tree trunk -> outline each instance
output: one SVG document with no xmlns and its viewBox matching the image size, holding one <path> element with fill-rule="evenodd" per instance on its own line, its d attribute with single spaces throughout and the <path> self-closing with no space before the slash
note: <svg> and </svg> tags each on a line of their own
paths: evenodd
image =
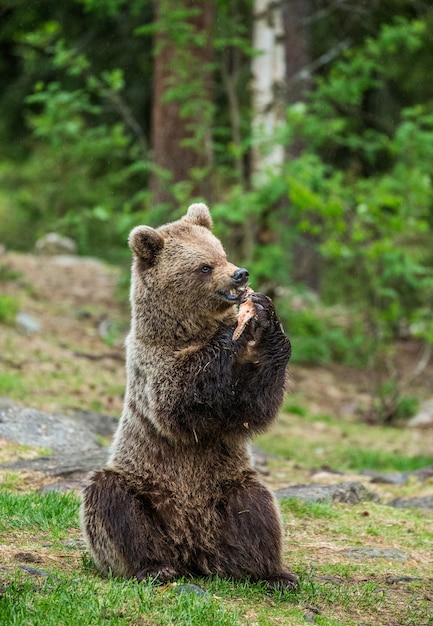
<svg viewBox="0 0 433 626">
<path fill-rule="evenodd" d="M 303 100 L 306 90 L 310 87 L 311 79 L 309 68 L 311 62 L 309 40 L 309 32 L 308 19 L 311 14 L 311 6 L 309 0 L 284 0 L 283 7 L 283 17 L 285 37 L 286 79 L 287 88 L 286 104 L 294 104 Z M 320 290 L 322 267 L 321 257 L 318 248 L 318 238 L 308 233 L 299 233 L 294 242 L 292 253 L 293 262 L 291 276 L 294 282 L 302 283 L 316 291 Z M 290 160 L 300 156 L 303 149 L 302 141 L 296 138 L 286 149 L 286 158 Z M 290 197 L 289 199 L 287 228 L 293 228 L 290 212 Z"/>
<path fill-rule="evenodd" d="M 309 68 L 311 61 L 310 53 L 308 19 L 311 13 L 311 8 L 309 0 L 284 0 L 283 5 L 283 19 L 285 43 L 286 83 L 286 103 L 290 105 L 303 101 L 305 92 L 311 85 L 311 77 Z M 296 141 L 287 148 L 287 156 L 293 158 L 299 157 L 302 151 L 302 144 Z"/>
<path fill-rule="evenodd" d="M 155 5 L 155 21 L 157 29 L 154 40 L 155 59 L 154 64 L 151 140 L 153 162 L 155 169 L 151 177 L 150 186 L 155 204 L 166 203 L 170 206 L 174 205 L 173 184 L 186 182 L 183 193 L 208 199 L 212 194 L 211 178 L 213 162 L 213 151 L 211 134 L 213 110 L 213 88 L 211 30 L 213 22 L 213 0 L 203 0 L 199 3 L 189 0 L 159 0 Z"/>
<path fill-rule="evenodd" d="M 266 178 L 266 170 L 280 168 L 284 160 L 284 147 L 275 143 L 275 134 L 279 126 L 284 120 L 285 101 L 284 94 L 284 87 L 286 75 L 284 47 L 284 35 L 281 4 L 277 3 L 272 0 L 255 0 L 254 9 L 253 45 L 258 53 L 253 59 L 252 68 L 253 143 L 252 164 L 253 184 L 257 185 Z"/>
</svg>

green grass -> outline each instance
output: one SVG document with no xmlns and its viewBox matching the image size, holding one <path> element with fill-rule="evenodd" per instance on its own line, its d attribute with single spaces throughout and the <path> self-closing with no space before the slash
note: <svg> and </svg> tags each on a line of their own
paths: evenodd
<svg viewBox="0 0 433 626">
<path fill-rule="evenodd" d="M 5 532 L 11 530 L 36 531 L 50 531 L 54 533 L 64 530 L 65 534 L 70 527 L 78 528 L 78 514 L 79 500 L 73 493 L 56 493 L 38 494 L 33 493 L 21 494 L 2 489 L 0 493 L 0 532 Z"/>
<path fill-rule="evenodd" d="M 341 467 L 356 471 L 360 471 L 366 469 L 388 472 L 410 472 L 433 464 L 433 457 L 415 455 L 411 457 L 400 454 L 379 450 L 375 450 L 350 447 L 340 451 Z"/>
<path fill-rule="evenodd" d="M 307 613 L 314 616 L 314 623 L 320 626 L 347 626 L 370 625 L 429 626 L 433 624 L 431 563 L 417 559 L 416 555 L 428 555 L 433 538 L 431 527 L 423 512 L 398 510 L 372 503 L 351 507 L 326 503 L 309 504 L 293 500 L 282 501 L 281 507 L 287 533 L 286 547 L 287 557 L 300 579 L 300 591 L 288 593 L 267 592 L 262 585 L 215 578 L 181 580 L 162 586 L 121 579 L 104 579 L 97 574 L 89 557 L 79 547 L 78 497 L 72 494 L 13 493 L 0 489 L 0 531 L 4 558 L 0 572 L 0 624 L 7 626 L 84 626 L 92 625 L 141 626 L 237 626 L 256 624 L 260 626 L 305 626 Z M 396 546 L 415 558 L 402 563 L 376 559 L 361 561 L 348 558 L 344 552 L 352 547 L 371 545 Z M 38 576 L 20 568 L 19 553 L 33 553 Z M 422 582 L 386 584 L 386 575 L 420 577 Z M 180 592 L 182 585 L 196 584 L 205 592 L 201 595 Z"/>
<path fill-rule="evenodd" d="M 290 412 L 281 415 L 277 423 L 271 430 L 257 438 L 257 444 L 267 453 L 312 468 L 327 466 L 335 470 L 358 472 L 366 469 L 384 472 L 410 472 L 433 464 L 433 455 L 421 454 L 408 454 L 408 441 L 410 437 L 404 430 L 393 428 L 367 425 L 362 423 L 354 423 L 344 420 L 339 420 L 327 415 L 313 415 L 299 411 L 297 405 L 286 404 L 285 410 Z M 416 446 L 410 448 L 416 450 Z"/>
<path fill-rule="evenodd" d="M 310 467 L 328 466 L 335 470 L 358 472 L 364 470 L 372 470 L 384 472 L 410 472 L 433 464 L 433 456 L 416 455 L 412 456 L 375 449 L 356 447 L 351 445 L 347 446 L 337 443 L 333 446 L 329 442 L 317 447 L 302 438 L 291 437 L 290 442 L 282 441 L 278 435 L 269 434 L 258 438 L 258 444 L 268 453 L 303 464 L 308 463 Z"/>
<path fill-rule="evenodd" d="M 19 308 L 19 303 L 17 299 L 11 296 L 5 295 L 0 295 L 0 324 L 14 325 L 15 321 Z"/>
<path fill-rule="evenodd" d="M 110 626 L 157 624 L 161 625 L 180 624 L 198 626 L 209 624 L 217 626 L 234 626 L 238 623 L 236 611 L 225 609 L 222 602 L 210 596 L 199 596 L 175 593 L 175 588 L 169 590 L 162 590 L 149 584 L 139 584 L 135 582 L 118 580 L 102 581 L 96 578 L 72 578 L 59 575 L 39 581 L 27 580 L 23 577 L 18 578 L 7 586 L 0 600 L 0 623 L 10 626 L 22 626 L 27 623 L 36 626 L 85 626 L 102 624 Z"/>
<path fill-rule="evenodd" d="M 25 383 L 22 378 L 21 374 L 10 372 L 0 372 L 0 394 L 5 396 L 9 394 L 14 395 L 19 394 L 23 394 L 25 389 Z"/>
</svg>

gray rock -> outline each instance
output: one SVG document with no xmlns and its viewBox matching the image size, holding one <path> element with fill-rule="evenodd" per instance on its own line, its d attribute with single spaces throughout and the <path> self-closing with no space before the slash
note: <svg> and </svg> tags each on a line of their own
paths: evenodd
<svg viewBox="0 0 433 626">
<path fill-rule="evenodd" d="M 42 494 L 55 492 L 56 493 L 66 493 L 72 491 L 77 491 L 81 490 L 84 486 L 86 472 L 84 470 L 80 470 L 80 478 L 75 478 L 71 480 L 65 480 L 43 486 L 37 491 Z M 93 468 L 91 469 L 96 469 L 96 466 Z"/>
<path fill-rule="evenodd" d="M 415 416 L 408 420 L 407 425 L 412 428 L 421 427 L 433 427 L 433 400 L 422 402 L 418 411 Z"/>
<path fill-rule="evenodd" d="M 354 547 L 344 552 L 344 555 L 350 558 L 360 559 L 362 560 L 372 558 L 379 558 L 389 560 L 402 562 L 406 561 L 408 557 L 405 553 L 398 549 L 394 548 L 383 549 L 374 547 Z"/>
<path fill-rule="evenodd" d="M 32 335 L 41 331 L 41 326 L 39 322 L 32 316 L 22 311 L 19 311 L 16 317 L 16 322 L 17 328 L 19 332 L 28 336 Z"/>
<path fill-rule="evenodd" d="M 275 492 L 276 497 L 280 499 L 285 498 L 291 498 L 300 499 L 306 502 L 324 502 L 328 501 L 352 504 L 357 504 L 364 501 L 379 501 L 378 495 L 370 491 L 361 483 L 354 481 L 350 481 L 334 485 L 304 484 L 292 486 L 280 489 Z"/>
<path fill-rule="evenodd" d="M 360 473 L 363 475 L 371 476 L 371 483 L 400 484 L 406 484 L 410 477 L 414 477 L 423 482 L 433 477 L 433 466 L 429 466 L 408 472 L 383 473 L 372 470 L 364 470 Z"/>
<path fill-rule="evenodd" d="M 0 410 L 0 435 L 6 438 L 25 445 L 46 448 L 54 452 L 68 455 L 76 453 L 80 454 L 100 450 L 101 446 L 97 438 L 97 434 L 105 435 L 113 431 L 113 418 L 98 416 L 98 422 L 92 413 L 79 413 L 74 416 L 58 414 L 49 414 L 33 409 L 15 406 Z M 96 428 L 97 422 L 100 429 Z"/>
<path fill-rule="evenodd" d="M 10 399 L 5 397 L 0 397 L 0 411 L 7 409 L 13 408 L 17 408 L 18 406 L 17 404 Z"/>
<path fill-rule="evenodd" d="M 421 468 L 412 472 L 408 473 L 411 475 L 415 477 L 422 482 L 427 480 L 433 477 L 433 466 L 426 466 L 428 467 Z"/>
<path fill-rule="evenodd" d="M 45 577 L 49 575 L 46 571 L 29 566 L 23 565 L 21 565 L 20 568 L 21 569 L 32 575 L 37 576 L 43 576 Z"/>
<path fill-rule="evenodd" d="M 210 593 L 193 584 L 184 584 L 175 587 L 174 589 L 175 593 L 180 594 L 184 593 L 187 594 L 192 594 L 197 596 L 201 596 L 210 597 Z"/>
<path fill-rule="evenodd" d="M 71 238 L 62 236 L 57 233 L 48 233 L 36 241 L 35 247 L 36 253 L 47 255 L 76 254 L 77 248 L 75 241 Z"/>
<path fill-rule="evenodd" d="M 372 477 L 371 478 L 371 483 L 397 484 L 407 484 L 409 477 L 409 473 L 402 473 L 398 472 L 392 473 L 385 473 L 377 472 L 373 470 L 362 470 L 360 474 Z"/>
<path fill-rule="evenodd" d="M 433 496 L 427 496 L 425 497 L 399 498 L 393 500 L 387 503 L 389 506 L 397 508 L 415 508 L 433 510 Z"/>
<path fill-rule="evenodd" d="M 387 573 L 385 580 L 386 583 L 391 585 L 404 582 L 402 583 L 422 582 L 423 578 L 407 576 L 392 576 L 388 574 Z"/>
</svg>

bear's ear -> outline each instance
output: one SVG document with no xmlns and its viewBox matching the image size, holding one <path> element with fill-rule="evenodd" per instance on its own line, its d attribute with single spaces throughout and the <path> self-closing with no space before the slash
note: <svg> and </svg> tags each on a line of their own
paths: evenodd
<svg viewBox="0 0 433 626">
<path fill-rule="evenodd" d="M 150 267 L 154 262 L 158 254 L 162 249 L 164 245 L 164 238 L 153 228 L 146 226 L 136 226 L 131 232 L 128 239 L 129 246 L 134 253 L 144 261 L 147 267 Z"/>
<path fill-rule="evenodd" d="M 203 203 L 196 203 L 190 205 L 184 218 L 184 220 L 196 225 L 202 226 L 210 230 L 212 229 L 212 219 L 208 207 Z"/>
</svg>

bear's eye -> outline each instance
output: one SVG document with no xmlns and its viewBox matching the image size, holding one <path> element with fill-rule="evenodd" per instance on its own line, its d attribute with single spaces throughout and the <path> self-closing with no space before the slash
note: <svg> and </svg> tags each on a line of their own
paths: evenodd
<svg viewBox="0 0 433 626">
<path fill-rule="evenodd" d="M 201 268 L 201 272 L 204 274 L 208 274 L 212 272 L 212 267 L 208 265 L 203 265 Z"/>
</svg>

